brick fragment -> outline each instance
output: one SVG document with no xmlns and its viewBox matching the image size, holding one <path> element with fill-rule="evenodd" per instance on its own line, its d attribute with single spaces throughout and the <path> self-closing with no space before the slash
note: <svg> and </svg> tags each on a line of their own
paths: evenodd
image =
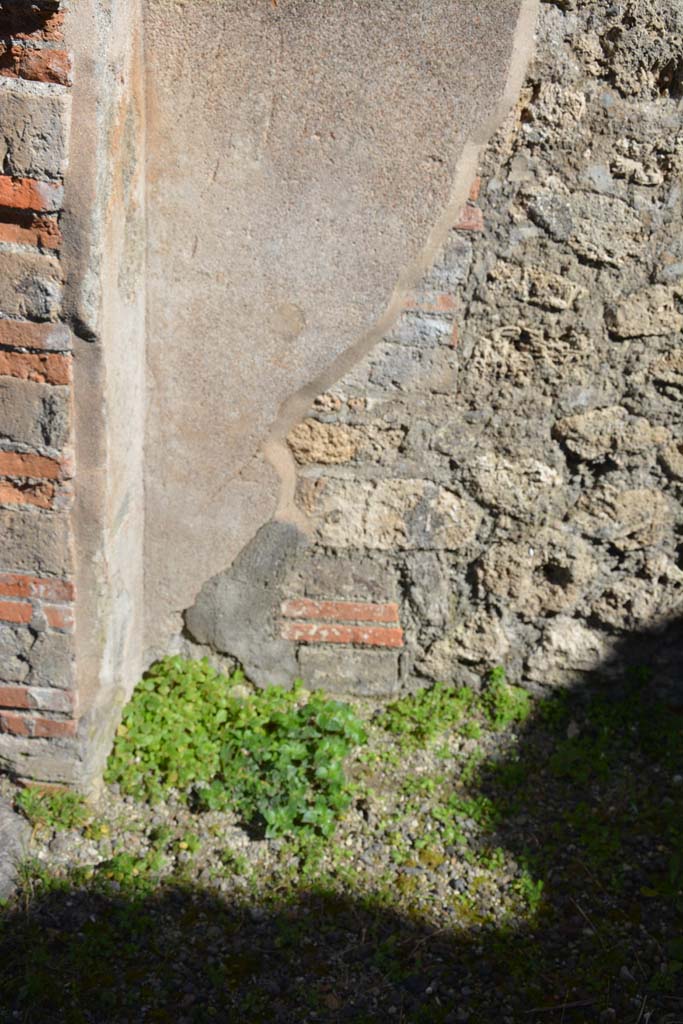
<svg viewBox="0 0 683 1024">
<path fill-rule="evenodd" d="M 7 597 L 28 599 L 32 598 L 54 602 L 72 602 L 75 596 L 75 586 L 71 580 L 58 578 L 44 577 L 38 577 L 26 574 L 14 573 L 0 573 L 0 597 Z"/>
<path fill-rule="evenodd" d="M 70 351 L 72 347 L 72 337 L 71 332 L 67 325 L 62 323 L 37 323 L 7 319 L 0 319 L 0 346 L 33 349 L 44 351 L 65 352 Z"/>
<path fill-rule="evenodd" d="M 0 620 L 7 622 L 26 624 L 31 621 L 32 615 L 32 608 L 31 604 L 25 602 L 5 601 L 0 599 Z"/>
<path fill-rule="evenodd" d="M 29 718 L 19 713 L 0 711 L 0 732 L 18 736 L 30 736 L 32 720 Z"/>
<path fill-rule="evenodd" d="M 71 61 L 68 53 L 62 50 L 29 48 L 15 43 L 5 42 L 0 44 L 0 76 L 65 85 L 71 85 Z"/>
<path fill-rule="evenodd" d="M 0 350 L 0 376 L 12 376 L 20 379 L 55 385 L 67 385 L 71 383 L 72 377 L 72 370 L 71 356 L 59 353 L 33 353 L 11 352 Z"/>
<path fill-rule="evenodd" d="M 0 207 L 5 207 L 17 210 L 30 210 L 47 213 L 52 212 L 58 212 L 61 208 L 63 200 L 63 186 L 57 182 L 49 181 L 42 181 L 35 179 L 0 175 Z"/>
<path fill-rule="evenodd" d="M 50 628 L 66 632 L 73 632 L 74 622 L 74 616 L 73 607 L 68 605 L 46 605 L 42 607 L 47 623 Z"/>
<path fill-rule="evenodd" d="M 51 738 L 68 737 L 76 735 L 78 722 L 71 720 L 62 720 L 37 718 L 34 723 L 33 732 L 33 736 L 41 738 Z"/>
<path fill-rule="evenodd" d="M 281 635 L 284 639 L 296 642 L 315 644 L 348 644 L 377 647 L 403 647 L 403 631 L 400 627 L 374 626 L 342 625 L 286 621 L 281 623 Z"/>
<path fill-rule="evenodd" d="M 281 609 L 284 616 L 288 618 L 301 619 L 322 619 L 334 622 L 352 622 L 356 623 L 369 622 L 399 624 L 398 605 L 394 603 L 383 604 L 379 603 L 340 601 L 320 601 L 308 599 L 290 599 L 283 602 Z"/>
<path fill-rule="evenodd" d="M 479 197 L 481 186 L 481 177 L 477 176 L 473 181 L 469 191 L 468 199 L 475 204 Z"/>
<path fill-rule="evenodd" d="M 455 230 L 476 232 L 483 231 L 484 227 L 484 220 L 482 210 L 475 206 L 466 205 L 461 210 L 457 221 L 454 226 Z"/>
<path fill-rule="evenodd" d="M 19 484 L 4 480 L 0 482 L 0 504 L 9 504 L 28 505 L 43 509 L 52 508 L 55 491 L 54 485 L 50 483 L 24 483 Z"/>
<path fill-rule="evenodd" d="M 0 707 L 5 708 L 29 709 L 30 705 L 27 688 L 20 686 L 6 686 L 0 685 Z"/>
<path fill-rule="evenodd" d="M 0 242 L 25 245 L 52 250 L 59 249 L 62 242 L 62 237 L 58 222 L 55 216 L 37 214 L 31 211 L 12 211 L 4 210 L 0 215 Z"/>
<path fill-rule="evenodd" d="M 74 708 L 74 699 L 71 693 L 51 688 L 27 686 L 10 686 L 0 684 L 0 708 L 6 709 L 33 710 L 67 714 L 72 715 Z"/>
<path fill-rule="evenodd" d="M 64 475 L 63 469 L 59 461 L 45 456 L 24 453 L 0 451 L 0 476 L 21 477 L 36 479 L 58 480 Z"/>
</svg>

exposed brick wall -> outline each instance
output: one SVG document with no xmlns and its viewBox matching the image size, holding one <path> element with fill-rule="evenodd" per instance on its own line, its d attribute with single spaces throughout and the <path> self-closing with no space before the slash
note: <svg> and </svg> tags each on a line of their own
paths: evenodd
<svg viewBox="0 0 683 1024">
<path fill-rule="evenodd" d="M 51 758 L 52 772 L 67 780 L 78 716 L 74 679 L 74 589 L 70 517 L 74 468 L 72 428 L 72 350 L 70 329 L 60 321 L 62 287 L 60 214 L 64 195 L 63 180 L 66 163 L 71 63 L 62 41 L 63 14 L 56 2 L 16 4 L 0 10 L 0 111 L 5 152 L 0 183 L 0 509 L 0 766 L 45 778 L 42 761 L 46 741 L 56 745 Z M 54 771 L 55 758 L 64 762 L 58 773 Z"/>
</svg>

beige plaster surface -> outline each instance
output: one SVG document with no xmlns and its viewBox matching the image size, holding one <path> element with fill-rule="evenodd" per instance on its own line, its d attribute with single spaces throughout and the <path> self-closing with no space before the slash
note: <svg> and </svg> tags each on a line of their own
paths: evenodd
<svg viewBox="0 0 683 1024">
<path fill-rule="evenodd" d="M 227 567 L 264 521 L 291 516 L 292 467 L 281 439 L 317 393 L 343 374 L 384 333 L 399 311 L 402 294 L 413 285 L 452 225 L 475 171 L 477 154 L 516 98 L 532 45 L 537 0 L 277 0 L 147 0 L 144 5 L 147 174 L 147 357 L 148 411 L 145 441 L 145 574 L 146 640 L 149 650 L 162 651 L 205 580 Z"/>
</svg>

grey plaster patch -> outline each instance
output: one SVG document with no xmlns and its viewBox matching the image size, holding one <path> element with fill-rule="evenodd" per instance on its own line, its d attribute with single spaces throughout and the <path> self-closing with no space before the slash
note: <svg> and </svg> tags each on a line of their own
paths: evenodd
<svg viewBox="0 0 683 1024">
<path fill-rule="evenodd" d="M 394 651 L 373 651 L 347 648 L 327 649 L 300 647 L 298 654 L 299 673 L 307 688 L 320 689 L 335 693 L 359 696 L 387 698 L 397 694 L 399 678 L 399 653 Z"/>
<path fill-rule="evenodd" d="M 281 600 L 281 586 L 288 564 L 307 540 L 292 524 L 274 521 L 262 527 L 228 570 L 214 577 L 203 586 L 195 603 L 185 614 L 186 628 L 194 640 L 234 657 L 243 665 L 248 678 L 258 685 L 278 684 L 289 688 L 299 673 L 292 644 L 280 638 L 278 631 L 279 607 Z"/>
</svg>

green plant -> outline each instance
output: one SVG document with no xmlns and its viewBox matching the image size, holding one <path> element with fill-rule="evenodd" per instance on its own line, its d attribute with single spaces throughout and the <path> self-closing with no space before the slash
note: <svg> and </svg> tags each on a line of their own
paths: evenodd
<svg viewBox="0 0 683 1024">
<path fill-rule="evenodd" d="M 431 688 L 418 691 L 388 705 L 377 718 L 377 722 L 384 730 L 404 738 L 410 745 L 422 746 L 460 721 L 467 710 L 471 708 L 475 699 L 473 691 L 465 687 L 455 688 L 438 683 Z"/>
<path fill-rule="evenodd" d="M 536 915 L 541 907 L 543 896 L 544 883 L 542 879 L 535 880 L 528 870 L 525 868 L 516 884 L 516 889 L 524 901 L 531 915 Z"/>
<path fill-rule="evenodd" d="M 68 791 L 46 791 L 33 787 L 28 787 L 20 791 L 16 799 L 16 805 L 34 827 L 60 830 L 81 829 L 90 821 L 91 815 L 83 799 L 79 794 Z"/>
<path fill-rule="evenodd" d="M 498 730 L 503 729 L 514 722 L 522 722 L 528 717 L 532 709 L 532 701 L 530 695 L 523 689 L 506 682 L 504 669 L 499 666 L 492 670 L 489 676 L 488 685 L 482 697 L 482 707 L 484 712 L 493 728 Z"/>
<path fill-rule="evenodd" d="M 154 667 L 141 683 L 125 713 L 109 763 L 106 779 L 118 782 L 125 793 L 155 801 L 177 786 L 187 800 L 209 810 L 235 809 L 247 824 L 265 828 L 266 837 L 293 834 L 330 836 L 352 797 L 343 772 L 343 761 L 354 746 L 364 743 L 367 736 L 359 719 L 348 705 L 314 693 L 303 704 L 299 687 L 287 692 L 277 686 L 245 697 L 232 695 L 231 690 L 243 678 L 239 672 L 229 678 L 215 674 L 206 661 L 194 662 L 169 657 Z"/>
</svg>

